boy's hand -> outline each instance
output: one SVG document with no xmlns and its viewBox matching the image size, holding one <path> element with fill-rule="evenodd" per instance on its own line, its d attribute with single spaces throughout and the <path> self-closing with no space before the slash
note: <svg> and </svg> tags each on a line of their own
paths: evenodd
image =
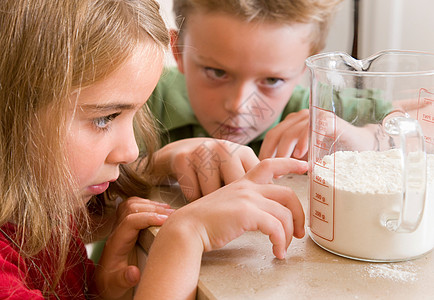
<svg viewBox="0 0 434 300">
<path fill-rule="evenodd" d="M 289 114 L 283 121 L 269 131 L 267 133 L 262 144 L 259 155 L 260 160 L 273 157 L 294 157 L 294 158 L 307 160 L 309 133 L 309 109 L 303 109 L 301 111 Z"/>
<path fill-rule="evenodd" d="M 335 115 L 333 112 L 327 111 L 318 111 L 315 116 L 317 120 L 321 120 L 321 123 L 328 124 L 325 126 L 321 125 L 321 128 L 315 128 L 314 131 L 318 133 L 312 137 L 312 142 L 318 146 L 327 148 L 338 147 L 335 149 L 343 150 L 360 151 L 379 150 L 384 142 L 389 148 L 389 136 L 386 135 L 382 129 L 380 124 L 367 124 L 363 126 L 356 126 Z"/>
<path fill-rule="evenodd" d="M 95 276 L 95 280 L 97 292 L 105 299 L 117 299 L 124 295 L 128 290 L 137 285 L 140 279 L 140 271 L 137 266 L 129 264 L 129 256 L 131 252 L 135 247 L 139 231 L 150 226 L 157 226 L 162 225 L 170 214 L 174 211 L 168 204 L 156 202 L 136 197 L 132 197 L 121 203 L 117 210 L 117 215 L 116 226 L 107 241 L 100 260 L 96 267 Z"/>
<path fill-rule="evenodd" d="M 225 185 L 230 183 L 240 178 L 249 170 L 259 163 L 259 160 L 251 148 L 224 140 L 220 140 L 208 138 L 191 138 L 174 142 L 167 145 L 155 153 L 154 162 L 153 174 L 160 179 L 160 182 L 169 176 L 177 180 L 187 200 L 192 201 L 210 193 Z"/>
</svg>

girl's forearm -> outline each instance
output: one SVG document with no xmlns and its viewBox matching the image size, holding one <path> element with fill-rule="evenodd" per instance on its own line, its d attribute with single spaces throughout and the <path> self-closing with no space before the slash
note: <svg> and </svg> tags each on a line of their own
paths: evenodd
<svg viewBox="0 0 434 300">
<path fill-rule="evenodd" d="M 175 224 L 170 222 L 170 218 L 160 230 L 156 237 L 152 246 L 139 284 L 135 295 L 135 299 L 194 299 L 196 295 L 196 291 L 203 250 L 203 244 L 199 236 L 190 228 L 188 224 L 182 223 Z"/>
</svg>

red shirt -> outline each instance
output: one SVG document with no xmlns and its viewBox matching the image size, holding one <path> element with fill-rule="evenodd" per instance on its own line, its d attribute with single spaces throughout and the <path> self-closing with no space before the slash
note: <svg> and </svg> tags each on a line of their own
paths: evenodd
<svg viewBox="0 0 434 300">
<path fill-rule="evenodd" d="M 9 237 L 15 236 L 16 226 L 8 223 L 1 227 L 3 232 L 0 231 L 0 299 L 44 299 L 42 292 L 44 282 L 46 277 L 49 281 L 55 271 L 54 260 L 48 251 L 42 251 L 32 260 L 21 257 L 17 248 L 11 241 Z M 55 295 L 51 294 L 49 299 L 86 299 L 86 289 L 90 286 L 94 272 L 94 266 L 92 261 L 88 259 L 85 247 L 83 243 L 80 239 L 76 238 L 71 243 L 70 251 L 68 257 L 65 268 L 60 280 L 55 289 Z"/>
</svg>

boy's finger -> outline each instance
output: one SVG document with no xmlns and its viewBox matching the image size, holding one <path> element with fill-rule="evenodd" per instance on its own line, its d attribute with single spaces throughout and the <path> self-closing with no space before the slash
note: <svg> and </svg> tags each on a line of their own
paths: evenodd
<svg viewBox="0 0 434 300">
<path fill-rule="evenodd" d="M 242 177 L 246 174 L 246 172 L 243 165 L 241 160 L 237 157 L 233 161 L 222 163 L 220 169 L 221 167 L 221 173 L 223 180 L 226 185 L 241 178 Z"/>
<path fill-rule="evenodd" d="M 274 157 L 291 157 L 292 154 L 297 144 L 298 140 L 293 138 L 292 135 L 290 138 L 282 139 L 280 143 L 279 143 L 277 147 L 276 156 Z"/>
<path fill-rule="evenodd" d="M 273 156 L 276 151 L 277 143 L 278 143 L 278 139 L 272 138 L 273 137 L 269 134 L 267 134 L 264 139 L 261 146 L 258 158 L 262 161 L 262 160 L 273 157 Z"/>
<path fill-rule="evenodd" d="M 200 185 L 201 195 L 206 195 L 213 192 L 221 187 L 221 177 L 220 170 L 218 165 L 208 164 L 204 165 L 197 170 L 197 177 Z"/>
<path fill-rule="evenodd" d="M 309 141 L 309 134 L 307 130 L 302 133 L 302 134 L 299 138 L 298 142 L 295 148 L 293 153 L 293 157 L 298 158 L 296 159 L 301 159 L 305 157 L 308 151 Z"/>
<path fill-rule="evenodd" d="M 258 157 L 256 155 L 251 148 L 249 148 L 251 151 L 251 155 L 243 155 L 243 157 L 241 157 L 241 162 L 244 168 L 245 172 L 247 172 L 251 169 L 255 167 L 260 161 Z"/>
<path fill-rule="evenodd" d="M 268 183 L 275 177 L 291 173 L 304 174 L 307 170 L 307 162 L 289 158 L 274 158 L 272 159 L 266 159 L 260 162 L 256 167 L 252 169 L 247 173 L 245 177 L 250 180 L 254 182 L 264 184 Z"/>
<path fill-rule="evenodd" d="M 185 158 L 180 161 L 178 167 L 177 165 L 176 172 L 177 180 L 187 200 L 190 201 L 196 200 L 202 196 L 199 181 L 196 172 L 191 165 L 191 164 L 187 158 Z"/>
</svg>

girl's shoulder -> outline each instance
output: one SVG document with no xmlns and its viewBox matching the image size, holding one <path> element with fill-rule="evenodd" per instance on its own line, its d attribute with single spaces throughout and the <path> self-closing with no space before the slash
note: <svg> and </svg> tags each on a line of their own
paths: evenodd
<svg viewBox="0 0 434 300">
<path fill-rule="evenodd" d="M 27 264 L 20 254 L 18 248 L 13 239 L 16 234 L 17 229 L 15 225 L 8 223 L 0 227 L 0 299 L 43 299 L 41 292 L 36 290 L 30 289 L 27 280 L 29 276 L 27 268 Z"/>
<path fill-rule="evenodd" d="M 1 226 L 0 227 L 0 254 L 2 255 L 0 258 L 3 258 L 4 253 L 9 253 L 9 255 L 15 256 L 15 252 L 18 256 L 18 250 L 19 248 L 16 242 L 17 228 L 17 226 L 11 223 L 6 223 Z"/>
<path fill-rule="evenodd" d="M 18 229 L 15 225 L 8 223 L 0 227 L 0 299 L 44 299 L 42 292 L 46 284 L 51 284 L 54 274 L 56 270 L 53 264 L 53 253 L 43 250 L 35 256 L 23 258 L 18 246 L 14 240 Z M 90 259 L 88 259 L 85 247 L 82 240 L 77 237 L 72 239 L 69 253 L 65 267 L 65 271 L 61 276 L 60 281 L 54 289 L 55 298 L 62 299 L 85 299 L 88 287 L 91 285 L 95 267 Z"/>
</svg>

